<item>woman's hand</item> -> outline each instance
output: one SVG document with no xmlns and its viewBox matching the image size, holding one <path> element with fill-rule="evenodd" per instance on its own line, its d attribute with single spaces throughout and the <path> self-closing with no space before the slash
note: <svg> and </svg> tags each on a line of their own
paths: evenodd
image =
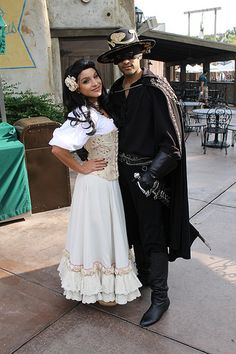
<svg viewBox="0 0 236 354">
<path fill-rule="evenodd" d="M 92 160 L 88 160 L 83 163 L 80 167 L 80 171 L 79 172 L 83 174 L 88 174 L 95 171 L 99 171 L 104 169 L 107 165 L 107 161 L 104 159 L 96 159 Z"/>
</svg>

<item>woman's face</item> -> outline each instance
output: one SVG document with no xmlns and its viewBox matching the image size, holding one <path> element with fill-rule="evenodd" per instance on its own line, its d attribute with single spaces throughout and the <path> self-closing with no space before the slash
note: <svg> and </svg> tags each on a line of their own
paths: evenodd
<svg viewBox="0 0 236 354">
<path fill-rule="evenodd" d="M 77 81 L 79 86 L 78 90 L 79 90 L 81 94 L 87 97 L 92 101 L 95 101 L 102 93 L 102 82 L 95 69 L 93 68 L 89 68 L 84 70 L 83 70 L 78 77 Z"/>
</svg>

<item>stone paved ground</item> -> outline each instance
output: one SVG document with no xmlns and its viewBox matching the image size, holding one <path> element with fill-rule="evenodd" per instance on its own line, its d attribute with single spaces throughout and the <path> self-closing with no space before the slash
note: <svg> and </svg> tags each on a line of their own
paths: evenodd
<svg viewBox="0 0 236 354">
<path fill-rule="evenodd" d="M 223 151 L 207 148 L 207 154 L 203 155 L 199 136 L 192 132 L 186 143 L 188 160 L 189 194 L 191 221 L 208 240 L 212 248 L 211 252 L 198 239 L 194 242 L 191 261 L 178 260 L 170 264 L 169 287 L 171 306 L 160 322 L 146 329 L 140 328 L 138 324 L 141 316 L 149 305 L 150 292 L 147 288 L 142 290 L 142 297 L 127 305 L 105 308 L 98 305 L 84 305 L 65 300 L 62 294 L 56 269 L 63 247 L 68 219 L 69 207 L 35 214 L 23 221 L 6 224 L 0 226 L 0 343 L 0 353 L 35 354 L 119 354 L 123 353 L 136 354 L 198 354 L 202 353 L 221 354 L 236 354 L 236 146 L 228 148 L 228 156 Z M 72 173 L 72 186 L 74 177 Z"/>
</svg>

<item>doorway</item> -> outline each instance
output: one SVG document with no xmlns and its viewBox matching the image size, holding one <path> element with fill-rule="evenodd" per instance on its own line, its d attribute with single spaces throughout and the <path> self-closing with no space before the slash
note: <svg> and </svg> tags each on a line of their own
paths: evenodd
<svg viewBox="0 0 236 354">
<path fill-rule="evenodd" d="M 62 73 L 62 78 L 64 78 L 64 74 L 67 67 L 73 64 L 78 59 L 82 58 L 94 61 L 99 72 L 102 78 L 106 89 L 109 89 L 113 82 L 114 81 L 113 64 L 103 64 L 97 63 L 97 57 L 102 53 L 108 50 L 107 41 L 107 37 L 80 37 L 62 38 L 59 40 L 60 44 L 61 67 Z"/>
</svg>

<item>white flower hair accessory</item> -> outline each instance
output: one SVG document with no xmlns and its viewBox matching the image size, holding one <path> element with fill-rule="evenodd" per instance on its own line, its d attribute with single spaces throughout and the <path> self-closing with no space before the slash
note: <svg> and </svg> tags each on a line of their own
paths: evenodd
<svg viewBox="0 0 236 354">
<path fill-rule="evenodd" d="M 68 88 L 69 90 L 73 92 L 77 90 L 78 86 L 77 81 L 76 83 L 76 78 L 72 76 L 68 75 L 65 80 L 65 84 Z"/>
</svg>

